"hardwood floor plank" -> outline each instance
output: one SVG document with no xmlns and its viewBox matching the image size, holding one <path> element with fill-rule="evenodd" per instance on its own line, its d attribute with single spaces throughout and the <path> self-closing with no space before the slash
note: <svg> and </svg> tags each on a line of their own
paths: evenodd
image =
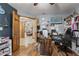
<svg viewBox="0 0 79 59">
<path fill-rule="evenodd" d="M 14 56 L 41 56 L 40 54 L 40 51 L 39 52 L 36 50 L 37 46 L 35 44 L 30 44 L 28 47 L 25 47 L 25 46 L 21 46 L 20 49 L 18 50 L 15 53 L 13 53 Z M 52 46 L 53 49 L 52 50 L 54 51 L 52 52 L 52 56 L 66 56 L 65 52 L 61 50 L 59 51 L 59 49 L 58 46 L 53 43 Z M 67 52 L 68 56 L 78 56 L 75 53 L 71 52 L 71 51 Z M 43 55 L 42 56 L 43 56 Z"/>
</svg>

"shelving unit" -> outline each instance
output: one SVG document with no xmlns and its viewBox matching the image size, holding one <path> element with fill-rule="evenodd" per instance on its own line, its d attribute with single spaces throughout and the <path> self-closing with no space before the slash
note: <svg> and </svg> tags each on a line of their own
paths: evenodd
<svg viewBox="0 0 79 59">
<path fill-rule="evenodd" d="M 12 51 L 11 53 L 11 43 L 10 45 L 11 41 L 10 43 L 11 39 L 10 41 L 9 37 L 1 37 L 0 40 L 0 56 L 2 56 L 11 55 Z"/>
<path fill-rule="evenodd" d="M 75 36 L 74 34 L 72 41 L 72 46 L 71 44 L 72 48 L 70 48 L 71 50 L 75 52 L 75 53 L 79 55 L 79 43 L 78 45 L 79 41 L 79 35 L 78 37 L 79 33 L 78 34 L 79 30 L 79 17 L 78 19 L 79 15 L 79 14 L 75 15 L 74 16 L 74 13 L 72 17 L 71 15 L 66 18 L 65 20 L 71 27 L 71 24 L 70 24 L 72 20 L 74 20 L 76 25 L 77 25 L 77 29 L 75 30 L 74 31 Z M 76 18 L 77 18 L 77 19 L 76 20 Z"/>
</svg>

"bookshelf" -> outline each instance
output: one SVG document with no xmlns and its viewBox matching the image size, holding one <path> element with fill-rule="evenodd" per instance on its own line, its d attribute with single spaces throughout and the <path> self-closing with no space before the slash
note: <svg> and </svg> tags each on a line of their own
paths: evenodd
<svg viewBox="0 0 79 59">
<path fill-rule="evenodd" d="M 11 53 L 11 39 L 10 41 L 9 37 L 0 37 L 0 56 L 11 55 L 12 51 Z"/>
</svg>

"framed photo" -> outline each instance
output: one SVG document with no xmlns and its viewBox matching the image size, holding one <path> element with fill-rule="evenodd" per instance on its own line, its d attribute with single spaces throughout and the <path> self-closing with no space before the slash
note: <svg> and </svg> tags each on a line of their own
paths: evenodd
<svg viewBox="0 0 79 59">
<path fill-rule="evenodd" d="M 26 22 L 25 27 L 25 31 L 27 35 L 28 36 L 32 36 L 33 32 L 33 29 L 32 22 L 28 22 L 30 21 Z"/>
</svg>

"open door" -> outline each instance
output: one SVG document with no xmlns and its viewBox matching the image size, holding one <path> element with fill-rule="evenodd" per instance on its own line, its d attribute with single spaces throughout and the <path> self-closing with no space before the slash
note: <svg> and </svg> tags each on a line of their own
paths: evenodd
<svg viewBox="0 0 79 59">
<path fill-rule="evenodd" d="M 13 14 L 13 18 L 12 29 L 12 51 L 14 52 L 19 49 L 20 45 L 20 27 L 19 16 L 18 16 L 16 11 L 12 11 L 14 12 L 11 14 Z"/>
</svg>

